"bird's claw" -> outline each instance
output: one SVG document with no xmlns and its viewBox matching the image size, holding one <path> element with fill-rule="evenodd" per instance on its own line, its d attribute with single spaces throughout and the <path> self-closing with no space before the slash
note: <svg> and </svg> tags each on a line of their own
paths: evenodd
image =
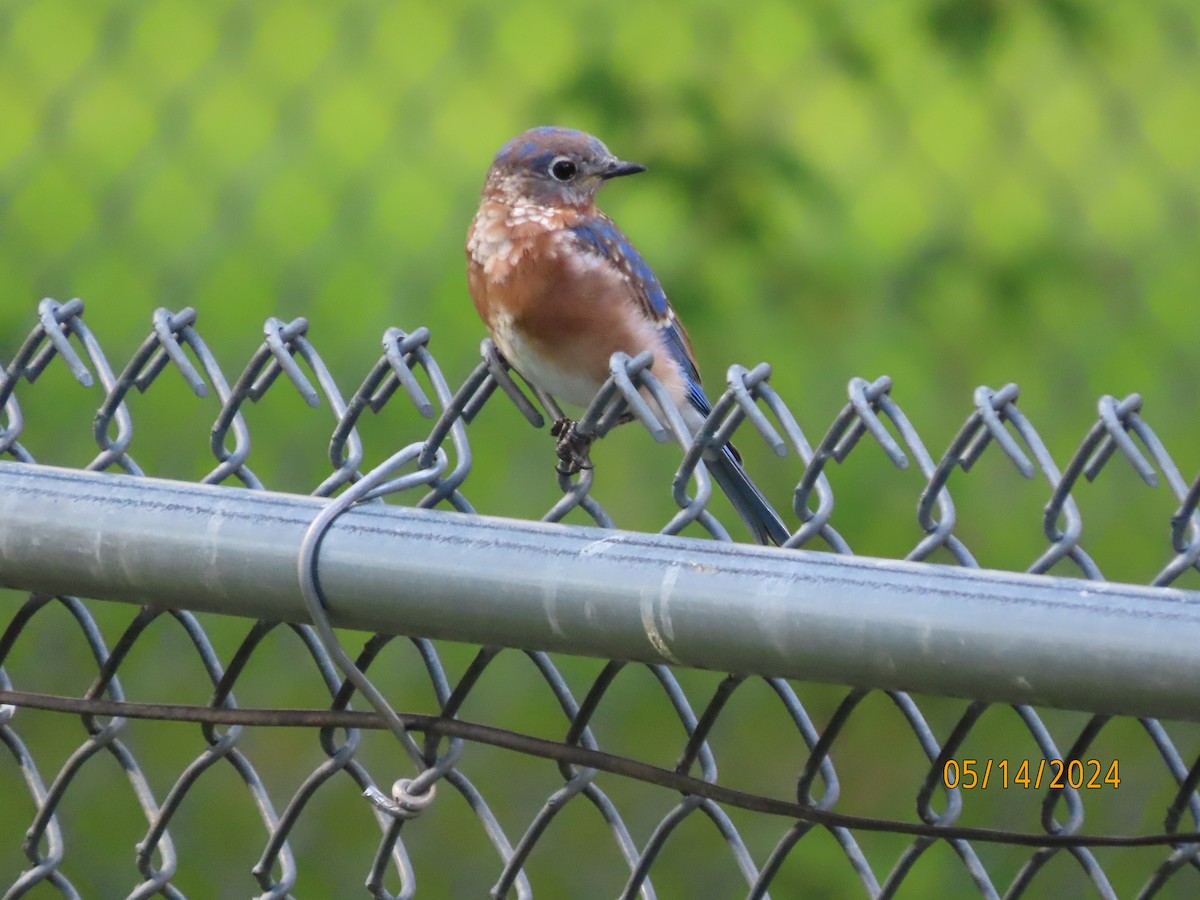
<svg viewBox="0 0 1200 900">
<path fill-rule="evenodd" d="M 551 426 L 551 434 L 558 439 L 557 452 L 559 463 L 556 469 L 561 475 L 570 476 L 593 467 L 589 457 L 590 446 L 595 438 L 579 434 L 576 429 L 576 421 L 566 418 L 560 418 Z"/>
</svg>

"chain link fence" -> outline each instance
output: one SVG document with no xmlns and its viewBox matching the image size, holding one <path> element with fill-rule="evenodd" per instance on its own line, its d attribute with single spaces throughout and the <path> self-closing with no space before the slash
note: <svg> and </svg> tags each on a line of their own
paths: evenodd
<svg viewBox="0 0 1200 900">
<path fill-rule="evenodd" d="M 372 532 L 361 515 L 397 516 L 396 504 L 468 513 L 472 452 L 469 429 L 485 408 L 512 407 L 533 428 L 560 414 L 550 397 L 532 398 L 485 341 L 481 364 L 454 389 L 431 354 L 427 329 L 385 331 L 382 353 L 348 394 L 323 362 L 304 320 L 266 322 L 264 342 L 232 379 L 202 338 L 195 311 L 156 311 L 150 335 L 119 365 L 85 323 L 83 302 L 43 301 L 27 341 L 8 352 L 0 393 L 1 508 L 0 581 L 9 618 L 0 640 L 0 798 L 0 875 L 11 898 L 41 891 L 64 896 L 345 896 L 364 881 L 373 896 L 864 896 L 978 894 L 982 896 L 1192 896 L 1200 885 L 1200 734 L 1194 700 L 1195 593 L 1200 544 L 1200 478 L 1190 483 L 1142 416 L 1138 396 L 1100 399 L 1098 419 L 1062 468 L 1017 406 L 1017 387 L 980 388 L 958 434 L 941 456 L 932 455 L 882 379 L 852 379 L 845 408 L 814 442 L 769 381 L 769 366 L 733 367 L 705 430 L 680 434 L 656 411 L 647 360 L 613 357 L 613 378 L 578 427 L 599 435 L 630 409 L 651 437 L 681 446 L 664 534 L 706 534 L 716 541 L 648 543 L 618 566 L 636 594 L 640 568 L 666 552 L 734 579 L 705 610 L 698 644 L 683 596 L 671 622 L 663 604 L 644 622 L 648 648 L 591 660 L 565 600 L 535 596 L 554 567 L 574 577 L 567 561 L 534 553 L 552 540 L 585 542 L 577 557 L 603 557 L 606 545 L 580 526 L 552 530 L 453 516 L 417 519 L 414 527 L 488 587 L 460 593 L 464 634 L 484 635 L 473 645 L 381 628 L 436 596 L 437 586 L 401 580 L 376 585 L 382 604 L 347 623 L 376 635 L 333 629 L 338 598 L 380 580 L 372 564 L 407 566 L 418 544 L 394 542 L 343 568 L 346 535 Z M 857 578 L 827 639 L 845 671 L 867 672 L 839 686 L 780 676 L 815 671 L 816 662 L 776 651 L 792 632 L 752 631 L 759 659 L 726 676 L 668 662 L 679 652 L 701 667 L 744 639 L 749 615 L 782 589 L 784 568 L 844 558 Z M 1044 545 L 1027 571 L 1077 575 L 1095 581 L 1028 580 L 980 569 L 957 531 L 952 490 L 988 455 L 1045 484 Z M 792 505 L 797 524 L 786 549 L 707 557 L 731 538 L 714 510 L 700 447 L 736 435 L 802 464 Z M 916 508 L 922 536 L 898 568 L 858 558 L 834 524 L 830 470 L 873 445 L 898 469 L 916 466 L 924 483 Z M 1126 466 L 1148 485 L 1164 481 L 1179 505 L 1168 521 L 1136 525 L 1163 531 L 1162 559 L 1148 589 L 1109 584 L 1084 546 L 1078 491 Z M 936 620 L 979 598 L 990 605 L 973 638 L 1010 672 L 972 694 L 937 646 L 929 676 L 882 656 L 864 613 L 928 620 L 914 645 L 937 644 Z M 318 416 L 329 424 L 329 475 L 311 491 L 322 503 L 270 493 L 253 468 L 251 406 L 284 408 L 282 420 Z M 137 432 L 178 428 L 189 416 L 181 394 L 154 420 L 137 417 L 138 404 L 182 381 L 211 417 L 210 462 L 196 487 L 160 480 L 137 459 Z M 44 467 L 77 448 L 56 434 L 35 460 L 25 416 L 60 400 L 68 374 L 100 399 L 91 428 L 96 454 L 79 472 Z M 605 467 L 556 475 L 548 437 L 546 471 L 562 494 L 542 519 L 583 515 L 604 530 L 619 524 L 602 502 Z M 368 411 L 421 437 L 366 473 Z M 1049 635 L 1022 599 L 1046 590 L 1069 598 L 1070 627 Z M 546 610 L 546 633 L 502 621 L 527 593 Z M 1060 681 L 1021 668 L 1035 643 L 1064 666 Z M 80 571 L 109 578 L 93 600 L 60 589 Z M 207 531 L 169 528 L 165 516 L 188 515 L 207 503 Z M 585 600 L 582 616 L 599 635 L 618 626 Z M 874 570 L 884 603 L 855 609 Z M 1118 625 L 1109 599 L 1121 592 L 1135 613 Z M 280 550 L 290 515 L 305 538 Z M 836 573 L 821 568 L 809 587 L 819 596 Z M 1149 635 L 1142 658 L 1128 658 L 1135 634 Z M 1179 722 L 1148 717 L 1161 709 L 1179 710 Z M 622 584 L 583 585 L 596 598 Z M 132 545 L 153 548 L 135 566 Z M 960 568 L 923 564 L 936 554 Z"/>
</svg>

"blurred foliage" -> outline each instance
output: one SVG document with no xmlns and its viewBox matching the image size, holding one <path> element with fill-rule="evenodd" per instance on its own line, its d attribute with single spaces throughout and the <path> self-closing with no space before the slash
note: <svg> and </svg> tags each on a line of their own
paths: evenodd
<svg viewBox="0 0 1200 900">
<path fill-rule="evenodd" d="M 429 325 L 451 380 L 471 364 L 482 329 L 466 297 L 460 244 L 491 154 L 508 136 L 548 121 L 587 128 L 652 172 L 608 189 L 601 199 L 652 262 L 688 324 L 710 383 L 731 362 L 773 361 L 775 382 L 817 440 L 852 375 L 890 374 L 922 431 L 948 441 L 977 384 L 1023 383 L 1022 406 L 1036 423 L 1053 416 L 1051 447 L 1061 459 L 1073 449 L 1100 393 L 1140 391 L 1167 441 L 1196 437 L 1180 411 L 1193 408 L 1199 371 L 1190 306 L 1199 286 L 1200 87 L 1195 16 L 1187 4 L 927 2 L 796 5 L 765 1 L 735 14 L 719 3 L 695 4 L 683 18 L 672 4 L 474 6 L 353 3 L 0 3 L 0 335 L 15 341 L 39 296 L 84 296 L 94 325 L 133 344 L 156 305 L 198 307 L 201 328 L 230 368 L 241 363 L 234 342 L 268 315 L 309 317 L 336 371 L 357 378 L 360 356 L 387 324 Z M 472 483 L 483 508 L 509 511 L 514 472 L 544 481 L 546 437 L 485 416 L 481 440 L 508 439 L 521 463 L 482 458 Z M 843 490 L 838 516 L 862 529 L 863 550 L 894 551 L 887 532 L 875 533 L 868 498 L 909 502 L 905 493 L 868 477 Z M 966 535 L 984 556 L 1013 566 L 1026 557 L 983 529 Z M 607 486 L 638 527 L 654 527 L 658 512 L 637 518 L 641 491 Z M 761 472 L 773 496 L 786 496 L 794 466 Z M 641 443 L 625 439 L 610 465 L 636 470 Z"/>
<path fill-rule="evenodd" d="M 549 122 L 588 129 L 651 172 L 605 189 L 601 202 L 645 253 L 687 324 L 710 385 L 730 363 L 773 362 L 773 381 L 815 443 L 842 403 L 849 376 L 893 375 L 896 396 L 938 456 L 968 413 L 975 385 L 1022 384 L 1021 406 L 1064 464 L 1093 420 L 1099 394 L 1141 392 L 1150 421 L 1190 477 L 1198 465 L 1196 296 L 1200 291 L 1200 38 L 1195 7 L 1187 2 L 1006 4 L 992 0 L 825 3 L 632 3 L 445 3 L 0 0 L 0 355 L 10 355 L 30 326 L 37 298 L 83 296 L 91 324 L 120 363 L 146 332 L 155 306 L 198 308 L 198 327 L 231 373 L 247 358 L 263 318 L 302 316 L 343 387 L 357 384 L 385 326 L 431 326 L 436 354 L 453 384 L 473 366 L 482 329 L 466 295 L 461 245 L 484 173 L 497 146 L 526 127 Z M 1082 501 L 1088 546 L 1110 577 L 1146 580 L 1165 561 L 1171 496 L 1107 471 Z M 1045 485 L 1019 485 L 1011 466 L 989 458 L 972 477 L 954 482 L 963 538 L 985 564 L 1022 568 L 1044 546 L 1037 522 Z M 553 498 L 548 437 L 495 408 L 472 427 L 477 466 L 466 493 L 485 512 L 538 516 Z M 881 462 L 832 473 L 839 503 L 833 520 L 860 553 L 903 554 L 920 536 L 911 512 L 922 482 L 887 470 Z M 596 450 L 601 498 L 625 525 L 647 528 L 663 521 L 674 457 L 628 427 Z M 320 453 L 280 414 L 258 430 L 251 464 L 271 485 L 301 489 L 318 481 Z M 784 506 L 800 466 L 744 445 L 755 477 Z M 137 459 L 177 456 L 172 427 L 138 434 Z M 51 426 L 86 442 L 85 419 L 69 417 Z M 298 444 L 315 450 L 301 464 L 289 450 Z"/>
</svg>

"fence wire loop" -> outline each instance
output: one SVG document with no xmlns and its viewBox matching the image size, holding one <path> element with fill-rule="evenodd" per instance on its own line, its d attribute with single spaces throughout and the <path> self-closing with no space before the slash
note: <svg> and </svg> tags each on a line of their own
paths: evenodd
<svg viewBox="0 0 1200 900">
<path fill-rule="evenodd" d="M 427 349 L 431 334 L 428 328 L 421 326 L 410 335 L 395 326 L 386 330 L 383 341 L 384 352 L 392 375 L 378 392 L 371 396 L 370 404 L 374 412 L 378 412 L 394 390 L 396 385 L 402 386 L 412 403 L 423 417 L 432 418 L 434 409 L 412 372 L 412 366 L 428 357 Z"/>
<path fill-rule="evenodd" d="M 731 442 L 732 437 L 744 418 L 749 419 L 762 439 L 779 458 L 787 455 L 787 444 L 760 409 L 757 401 L 765 397 L 769 387 L 767 383 L 771 373 L 770 364 L 761 363 L 752 370 L 736 364 L 729 367 L 727 374 L 727 382 L 732 392 L 725 392 L 717 403 L 730 402 L 730 414 L 726 417 L 723 410 L 721 416 L 724 421 L 713 437 L 712 444 L 719 447 Z M 714 414 L 718 410 L 714 405 Z"/>
<path fill-rule="evenodd" d="M 330 502 L 313 521 L 300 548 L 299 562 L 300 588 L 314 628 L 324 648 L 346 677 L 384 719 L 402 747 L 423 773 L 413 779 L 400 779 L 395 782 L 390 797 L 371 784 L 363 794 L 377 809 L 395 818 L 403 819 L 415 817 L 432 803 L 434 796 L 434 783 L 453 763 L 462 748 L 452 748 L 439 767 L 425 768 L 426 761 L 422 750 L 409 733 L 401 718 L 386 699 L 343 648 L 328 618 L 325 595 L 321 588 L 318 569 L 320 544 L 335 521 L 357 503 L 431 482 L 445 470 L 445 454 L 439 452 L 437 468 L 392 478 L 393 473 L 421 456 L 425 445 L 418 443 L 405 447 Z"/>
<path fill-rule="evenodd" d="M 1004 425 L 1009 421 L 1019 396 L 1019 389 L 1016 384 L 1010 383 L 995 392 L 984 385 L 975 391 L 975 402 L 981 421 L 985 428 L 963 453 L 961 464 L 964 471 L 968 471 L 986 448 L 990 440 L 995 440 L 1023 477 L 1031 480 L 1035 475 L 1034 466 Z"/>
<path fill-rule="evenodd" d="M 490 378 L 480 388 L 477 394 L 467 405 L 462 414 L 467 422 L 471 421 L 496 387 L 500 388 L 532 427 L 541 428 L 544 424 L 544 419 L 511 376 L 511 368 L 490 339 L 484 339 L 481 344 L 481 352 Z"/>
<path fill-rule="evenodd" d="M 1139 412 L 1142 406 L 1142 398 L 1137 394 L 1131 394 L 1119 403 L 1110 395 L 1102 396 L 1098 405 L 1100 420 L 1104 427 L 1105 433 L 1099 445 L 1085 465 L 1085 475 L 1090 482 L 1094 479 L 1115 450 L 1119 449 L 1141 478 L 1151 487 L 1157 486 L 1157 475 L 1149 462 L 1137 447 L 1130 436 L 1128 431 L 1135 430 Z"/>
<path fill-rule="evenodd" d="M 265 342 L 258 360 L 260 368 L 252 379 L 248 394 L 252 400 L 259 401 L 281 372 L 285 374 L 308 405 L 312 407 L 319 405 L 320 396 L 294 359 L 294 355 L 304 347 L 303 341 L 308 329 L 308 320 L 300 317 L 286 324 L 278 318 L 270 317 L 264 327 Z"/>
<path fill-rule="evenodd" d="M 76 325 L 84 309 L 83 301 L 77 298 L 61 304 L 51 298 L 44 298 L 38 306 L 38 316 L 41 327 L 29 336 L 34 350 L 44 337 L 46 342 L 24 367 L 24 375 L 30 381 L 34 381 L 57 353 L 78 381 L 83 387 L 91 387 L 94 383 L 93 375 L 68 340 L 68 335 L 76 332 Z"/>
<path fill-rule="evenodd" d="M 189 306 L 174 315 L 164 308 L 157 309 L 153 316 L 154 333 L 157 337 L 162 353 L 156 353 L 154 359 L 161 359 L 159 371 L 155 371 L 152 364 L 135 379 L 135 384 L 143 391 L 158 374 L 167 357 L 175 365 L 196 396 L 202 398 L 207 396 L 207 386 L 199 373 L 184 352 L 179 340 L 182 332 L 192 326 L 196 320 L 196 311 Z"/>
</svg>

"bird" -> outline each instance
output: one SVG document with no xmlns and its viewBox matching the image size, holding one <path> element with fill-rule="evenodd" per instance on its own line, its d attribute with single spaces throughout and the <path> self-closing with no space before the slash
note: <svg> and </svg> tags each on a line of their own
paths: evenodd
<svg viewBox="0 0 1200 900">
<path fill-rule="evenodd" d="M 643 165 L 618 159 L 599 139 L 580 130 L 541 125 L 514 137 L 497 152 L 486 176 L 479 206 L 468 229 L 466 245 L 468 292 L 499 353 L 527 382 L 562 401 L 586 408 L 609 375 L 609 358 L 619 350 L 634 356 L 648 349 L 653 352 L 652 374 L 663 385 L 693 435 L 711 411 L 688 336 L 652 269 L 611 218 L 595 207 L 597 191 L 610 180 L 646 171 Z M 786 525 L 748 476 L 732 443 L 707 451 L 705 464 L 759 543 L 783 544 L 791 535 Z M 573 421 L 555 422 L 560 457 L 581 463 L 577 446 L 572 449 Z"/>
</svg>

